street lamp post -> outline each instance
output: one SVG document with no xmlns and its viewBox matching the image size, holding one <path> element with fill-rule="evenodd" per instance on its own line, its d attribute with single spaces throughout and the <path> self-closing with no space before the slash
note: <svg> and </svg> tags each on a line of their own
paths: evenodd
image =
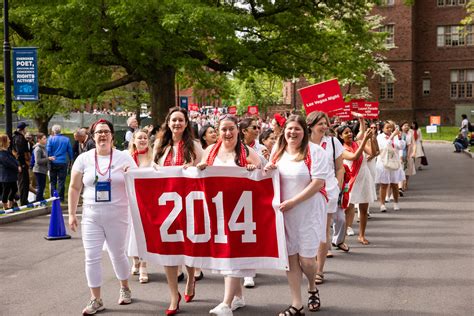
<svg viewBox="0 0 474 316">
<path fill-rule="evenodd" d="M 296 83 L 299 82 L 299 78 L 294 77 L 291 79 L 292 85 L 292 89 L 293 95 L 292 93 L 293 100 L 292 104 L 293 102 L 294 112 L 296 113 L 297 106 L 296 103 Z"/>
<path fill-rule="evenodd" d="M 4 0 L 3 14 L 4 20 L 4 41 L 3 45 L 4 65 L 4 80 L 5 102 L 6 126 L 6 132 L 9 138 L 12 139 L 12 110 L 11 87 L 11 61 L 9 37 L 8 12 L 8 0 Z"/>
</svg>

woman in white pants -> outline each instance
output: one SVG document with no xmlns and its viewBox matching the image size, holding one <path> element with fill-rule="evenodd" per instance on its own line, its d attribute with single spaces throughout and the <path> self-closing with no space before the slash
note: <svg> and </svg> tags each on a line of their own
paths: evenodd
<svg viewBox="0 0 474 316">
<path fill-rule="evenodd" d="M 104 309 L 101 297 L 102 273 L 101 262 L 103 244 L 107 241 L 107 247 L 116 276 L 120 282 L 120 291 L 118 304 L 131 304 L 131 292 L 128 285 L 128 280 L 130 273 L 130 267 L 126 252 L 126 239 L 129 222 L 128 203 L 123 173 L 127 168 L 136 166 L 132 158 L 126 153 L 113 149 L 113 125 L 108 121 L 102 119 L 91 125 L 91 132 L 94 137 L 96 148 L 80 155 L 74 163 L 72 169 L 68 203 L 69 215 L 69 226 L 75 233 L 78 225 L 76 213 L 80 192 L 83 187 L 83 209 L 81 225 L 82 237 L 85 253 L 85 264 L 86 276 L 91 295 L 90 301 L 83 311 L 83 315 L 93 314 Z"/>
<path fill-rule="evenodd" d="M 329 126 L 329 119 L 325 113 L 321 112 L 312 112 L 307 117 L 306 121 L 310 130 L 310 141 L 322 147 L 326 151 L 329 165 L 328 176 L 326 180 L 326 189 L 328 196 L 328 202 L 325 227 L 326 233 L 326 242 L 321 242 L 318 250 L 317 259 L 317 269 L 315 279 L 316 284 L 322 284 L 324 281 L 324 267 L 330 244 L 330 227 L 333 219 L 332 215 L 337 211 L 337 205 L 340 189 L 342 185 L 344 175 L 344 171 L 342 155 L 344 149 L 341 143 L 335 138 L 330 136 L 326 136 Z M 348 250 L 348 246 L 343 243 L 336 247 Z"/>
</svg>

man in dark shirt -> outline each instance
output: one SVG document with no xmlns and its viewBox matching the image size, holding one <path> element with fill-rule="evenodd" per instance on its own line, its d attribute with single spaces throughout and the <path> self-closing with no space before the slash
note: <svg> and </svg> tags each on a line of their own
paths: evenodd
<svg viewBox="0 0 474 316">
<path fill-rule="evenodd" d="M 28 124 L 24 122 L 19 122 L 13 136 L 13 150 L 16 157 L 21 167 L 21 171 L 18 175 L 18 187 L 20 198 L 20 202 L 22 206 L 28 204 L 29 182 L 29 167 L 31 156 L 29 149 L 28 142 L 25 137 L 26 132 L 26 128 Z"/>
</svg>

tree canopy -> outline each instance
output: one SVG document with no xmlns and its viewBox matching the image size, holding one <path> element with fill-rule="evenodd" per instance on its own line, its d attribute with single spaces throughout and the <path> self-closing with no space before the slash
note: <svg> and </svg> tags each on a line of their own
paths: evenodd
<svg viewBox="0 0 474 316">
<path fill-rule="evenodd" d="M 254 0 L 248 1 L 226 0 L 49 0 L 18 0 L 10 4 L 10 24 L 15 46 L 35 46 L 39 48 L 40 93 L 78 99 L 96 96 L 103 92 L 134 82 L 144 81 L 148 86 L 153 119 L 157 123 L 162 120 L 168 108 L 175 104 L 175 78 L 178 70 L 197 80 L 214 73 L 237 73 L 243 77 L 256 71 L 269 73 L 284 78 L 298 77 L 302 75 L 310 77 L 336 77 L 356 83 L 362 83 L 368 70 L 377 71 L 379 59 L 375 52 L 383 49 L 383 35 L 374 31 L 380 20 L 369 17 L 370 11 L 376 0 Z"/>
</svg>

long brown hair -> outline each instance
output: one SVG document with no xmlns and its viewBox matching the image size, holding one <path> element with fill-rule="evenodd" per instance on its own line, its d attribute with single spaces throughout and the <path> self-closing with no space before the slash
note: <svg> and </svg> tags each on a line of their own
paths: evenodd
<svg viewBox="0 0 474 316">
<path fill-rule="evenodd" d="M 314 111 L 309 114 L 306 119 L 306 123 L 308 124 L 308 129 L 310 134 L 311 132 L 311 128 L 315 126 L 320 120 L 324 118 L 328 124 L 329 127 L 330 122 L 328 117 L 326 113 L 322 112 Z"/>
<path fill-rule="evenodd" d="M 235 148 L 235 155 L 234 162 L 239 166 L 245 166 L 246 162 L 244 161 L 240 161 L 240 156 L 241 144 L 243 144 L 248 157 L 249 151 L 247 147 L 243 141 L 243 139 L 241 139 L 240 132 L 238 132 L 237 135 L 237 142 Z M 224 121 L 230 121 L 234 123 L 238 131 L 239 128 L 238 121 L 236 117 L 232 115 L 226 114 L 227 115 L 223 115 L 219 118 L 218 127 L 220 130 L 220 123 Z M 219 134 L 219 138 L 223 136 Z"/>
<path fill-rule="evenodd" d="M 278 148 L 275 154 L 274 159 L 276 161 L 280 159 L 286 149 L 288 144 L 285 138 L 285 129 L 287 128 L 288 124 L 292 122 L 296 122 L 302 127 L 304 134 L 299 150 L 298 156 L 296 157 L 295 161 L 300 161 L 306 158 L 309 140 L 309 134 L 307 125 L 305 120 L 302 116 L 298 115 L 291 115 L 286 121 L 283 130 L 282 134 L 279 136 L 277 148 Z"/>
<path fill-rule="evenodd" d="M 155 150 L 155 163 L 158 163 L 159 159 L 164 155 L 168 146 L 173 146 L 172 132 L 169 126 L 170 119 L 172 114 L 176 112 L 180 112 L 184 115 L 186 126 L 182 136 L 182 139 L 184 143 L 184 157 L 185 163 L 189 163 L 196 159 L 196 155 L 194 151 L 194 139 L 192 130 L 187 111 L 185 109 L 178 107 L 174 107 L 170 109 L 168 114 L 156 139 L 154 148 Z"/>
</svg>

